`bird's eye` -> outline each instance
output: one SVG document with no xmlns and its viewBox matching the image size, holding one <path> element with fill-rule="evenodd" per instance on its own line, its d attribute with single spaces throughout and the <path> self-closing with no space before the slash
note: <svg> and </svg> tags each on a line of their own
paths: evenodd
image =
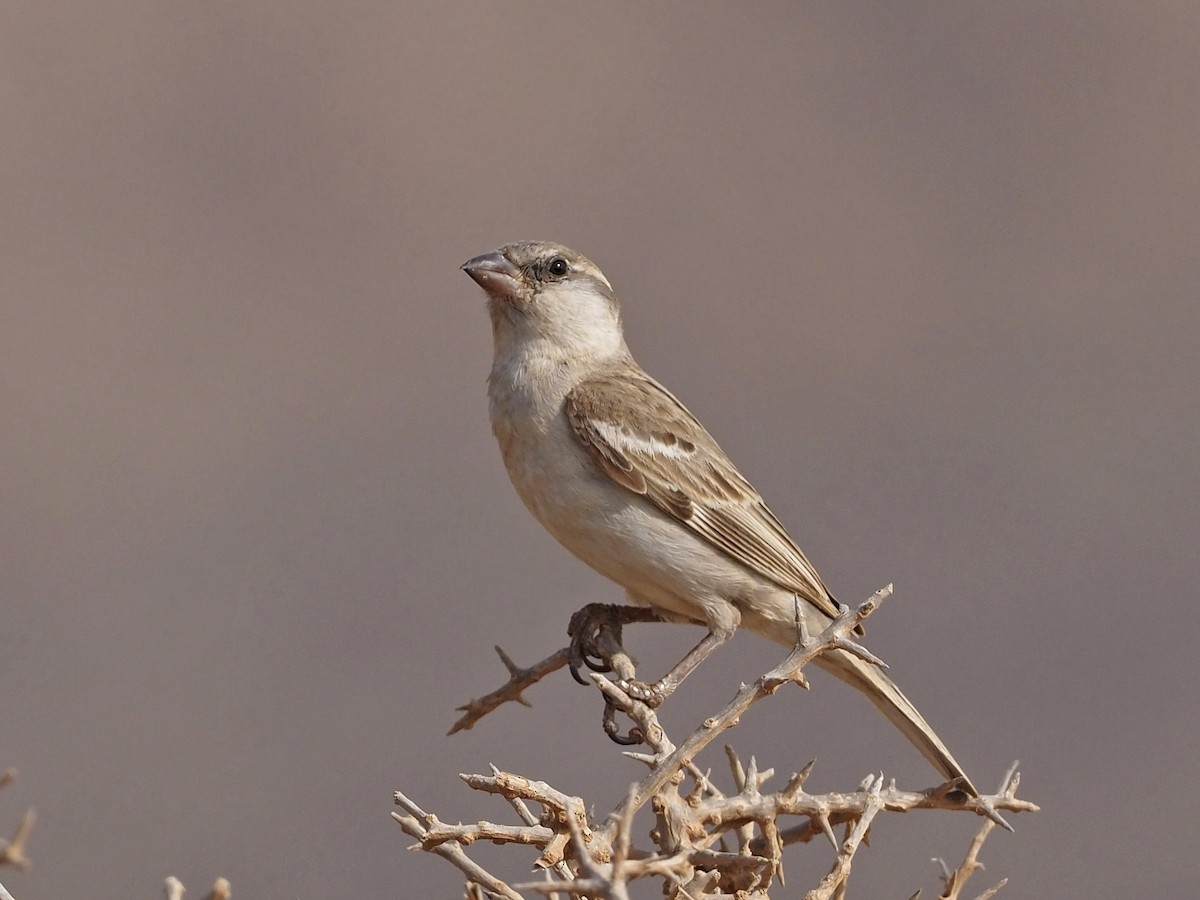
<svg viewBox="0 0 1200 900">
<path fill-rule="evenodd" d="M 564 277 L 569 271 L 569 266 L 566 260 L 561 257 L 555 257 L 549 264 L 547 268 L 548 273 L 555 277 Z"/>
</svg>

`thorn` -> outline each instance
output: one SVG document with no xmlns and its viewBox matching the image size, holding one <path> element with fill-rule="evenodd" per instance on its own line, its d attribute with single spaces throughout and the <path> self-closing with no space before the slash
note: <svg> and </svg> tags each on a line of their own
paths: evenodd
<svg viewBox="0 0 1200 900">
<path fill-rule="evenodd" d="M 757 764 L 755 755 L 751 755 L 746 770 L 744 778 L 745 786 L 755 792 L 759 784 Z"/>
<path fill-rule="evenodd" d="M 784 797 L 790 800 L 796 798 L 802 792 L 803 787 L 811 773 L 816 760 L 812 760 L 798 773 L 793 773 L 790 777 L 787 784 L 782 792 Z"/>
<path fill-rule="evenodd" d="M 494 649 L 511 676 L 518 674 L 521 670 L 499 645 L 494 645 Z"/>
<path fill-rule="evenodd" d="M 857 656 L 865 661 L 882 669 L 888 669 L 889 667 L 884 661 L 872 653 L 859 643 L 845 638 L 838 638 L 833 641 L 833 646 Z"/>
<path fill-rule="evenodd" d="M 827 814 L 822 810 L 816 814 L 815 818 L 835 851 L 840 853 L 841 849 L 833 830 Z"/>
<path fill-rule="evenodd" d="M 622 755 L 633 760 L 640 762 L 652 767 L 658 764 L 659 760 L 657 755 L 632 751 L 622 751 Z"/>
<path fill-rule="evenodd" d="M 998 825 L 1011 833 L 1015 833 L 1015 829 L 988 803 L 984 802 L 980 804 L 985 816 Z"/>
</svg>

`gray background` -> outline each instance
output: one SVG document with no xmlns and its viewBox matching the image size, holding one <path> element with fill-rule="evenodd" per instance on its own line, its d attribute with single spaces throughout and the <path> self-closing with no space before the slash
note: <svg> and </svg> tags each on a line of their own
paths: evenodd
<svg viewBox="0 0 1200 900">
<path fill-rule="evenodd" d="M 1005 896 L 1182 896 L 1195 889 L 1196 709 L 1194 678 L 1200 310 L 1200 8 L 1195 3 L 704 5 L 488 5 L 46 2 L 0 9 L 0 453 L 0 765 L 19 765 L 23 779 L 0 796 L 0 828 L 35 803 L 34 872 L 2 876 L 17 898 L 158 897 L 163 876 L 178 874 L 198 895 L 221 873 L 241 897 L 460 897 L 460 878 L 445 862 L 402 850 L 410 842 L 388 818 L 396 787 L 449 820 L 511 819 L 502 803 L 469 793 L 455 775 L 497 764 L 584 794 L 603 814 L 641 771 L 599 735 L 597 698 L 560 675 L 466 734 L 445 738 L 456 705 L 502 680 L 493 642 L 528 663 L 560 647 L 573 608 L 620 595 L 543 536 L 510 491 L 487 425 L 484 386 L 491 346 L 481 292 L 456 268 L 465 258 L 518 238 L 559 239 L 597 260 L 622 296 L 633 351 L 706 422 L 847 601 L 894 580 L 898 595 L 872 622 L 870 641 L 979 782 L 991 786 L 1018 756 L 1026 795 L 1046 808 L 986 845 L 987 878 L 1011 877 Z M 749 717 L 733 743 L 785 776 L 816 755 L 814 789 L 848 788 L 873 768 L 925 787 L 933 772 L 863 700 L 818 673 L 811 694 L 788 690 Z M 959 858 L 976 826 L 968 817 L 928 814 L 881 821 L 854 869 L 858 897 L 936 893 L 932 855 Z M 780 654 L 748 635 L 727 646 L 663 712 L 678 737 Z M 694 629 L 645 626 L 633 643 L 653 677 L 699 636 Z M 828 846 L 790 852 L 788 890 L 798 895 L 829 865 Z M 521 880 L 532 854 L 482 848 L 501 875 Z"/>
</svg>

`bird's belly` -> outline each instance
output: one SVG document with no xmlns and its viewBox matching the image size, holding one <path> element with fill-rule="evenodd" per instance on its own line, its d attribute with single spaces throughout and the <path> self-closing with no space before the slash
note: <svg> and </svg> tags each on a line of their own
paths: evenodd
<svg viewBox="0 0 1200 900">
<path fill-rule="evenodd" d="M 634 601 L 701 624 L 741 624 L 748 629 L 778 643 L 789 645 L 796 641 L 794 595 L 738 563 L 679 522 L 666 516 L 639 496 L 631 493 L 618 508 L 610 502 L 601 541 L 586 528 L 554 535 L 561 544 L 594 569 L 622 586 Z M 810 620 L 817 613 L 807 604 L 802 604 L 802 611 L 818 631 L 825 625 Z"/>
<path fill-rule="evenodd" d="M 654 506 L 649 500 L 613 482 L 574 437 L 564 416 L 549 416 L 540 427 L 493 415 L 493 427 L 509 477 L 522 501 L 543 527 L 562 545 L 590 567 L 623 587 L 632 600 L 671 614 L 710 625 L 742 619 L 747 627 L 773 640 L 790 644 L 794 630 L 792 594 L 737 562 L 681 522 Z"/>
<path fill-rule="evenodd" d="M 568 434 L 565 444 L 551 434 L 543 441 L 515 440 L 499 434 L 503 458 L 516 491 L 532 514 L 560 544 L 596 571 L 621 585 L 634 600 L 702 623 L 729 616 L 724 607 L 780 591 L 643 498 L 613 482 Z"/>
</svg>

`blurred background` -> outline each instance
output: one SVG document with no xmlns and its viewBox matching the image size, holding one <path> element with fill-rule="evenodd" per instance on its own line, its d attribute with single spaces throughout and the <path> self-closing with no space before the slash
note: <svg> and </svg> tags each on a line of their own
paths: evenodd
<svg viewBox="0 0 1200 900">
<path fill-rule="evenodd" d="M 411 844 L 389 817 L 397 787 L 446 821 L 513 820 L 502 801 L 471 793 L 456 776 L 496 764 L 585 796 L 602 816 L 643 771 L 600 735 L 598 697 L 560 673 L 467 733 L 446 737 L 457 705 L 502 683 L 493 643 L 528 664 L 562 647 L 571 611 L 621 594 L 545 537 L 511 492 L 488 427 L 484 386 L 492 349 L 482 293 L 457 266 L 511 239 L 553 238 L 594 258 L 619 292 L 634 354 L 708 425 L 847 602 L 895 581 L 897 594 L 871 622 L 869 641 L 982 787 L 1020 758 L 1023 795 L 1045 807 L 987 842 L 977 891 L 1008 875 L 1004 896 L 1183 896 L 1195 889 L 1196 697 L 1196 533 L 1200 523 L 1200 7 L 1187 3 L 707 5 L 43 2 L 0 9 L 0 766 L 17 765 L 22 779 L 0 794 L 0 832 L 36 804 L 31 873 L 0 873 L 16 898 L 155 897 L 172 873 L 199 895 L 224 874 L 239 897 L 461 897 L 459 872 Z M 817 672 L 811 692 L 785 691 L 749 716 L 731 743 L 783 778 L 816 756 L 812 790 L 847 789 L 880 769 L 917 789 L 937 776 L 864 700 Z M 882 818 L 856 861 L 850 896 L 900 897 L 937 891 L 935 855 L 957 862 L 979 823 L 964 815 Z M 779 648 L 739 635 L 670 701 L 662 717 L 677 739 L 780 657 Z M 700 637 L 695 628 L 644 625 L 631 642 L 652 678 Z M 789 851 L 787 891 L 802 894 L 831 863 L 829 846 Z M 534 853 L 481 847 L 479 858 L 509 880 L 525 880 Z M 722 755 L 702 759 L 727 786 Z"/>
</svg>

